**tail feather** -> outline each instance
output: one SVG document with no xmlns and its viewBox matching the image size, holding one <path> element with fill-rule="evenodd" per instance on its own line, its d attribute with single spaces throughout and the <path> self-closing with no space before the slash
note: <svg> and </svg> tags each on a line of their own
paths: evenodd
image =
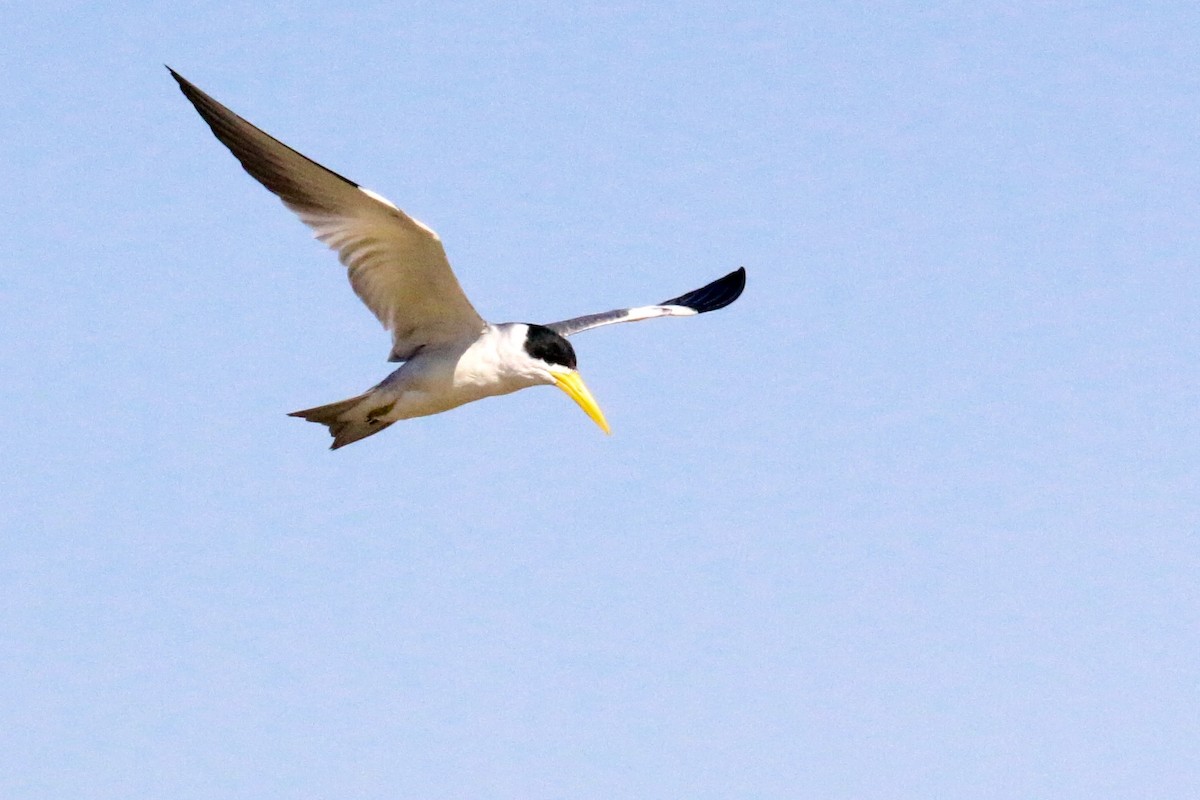
<svg viewBox="0 0 1200 800">
<path fill-rule="evenodd" d="M 373 390 L 360 395 L 330 404 L 290 413 L 289 416 L 301 418 L 307 421 L 326 425 L 334 439 L 330 449 L 334 450 L 379 432 L 392 425 L 394 421 L 381 421 L 378 416 L 390 409 L 390 405 L 380 409 L 374 408 L 364 402 L 375 392 Z"/>
</svg>

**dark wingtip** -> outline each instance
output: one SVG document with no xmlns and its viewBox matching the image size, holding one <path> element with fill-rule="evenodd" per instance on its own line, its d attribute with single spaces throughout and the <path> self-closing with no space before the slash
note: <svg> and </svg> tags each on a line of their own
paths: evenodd
<svg viewBox="0 0 1200 800">
<path fill-rule="evenodd" d="M 168 65 L 164 65 L 183 93 L 204 117 L 201 105 L 205 100 L 211 100 L 193 84 Z"/>
<path fill-rule="evenodd" d="M 234 155 L 250 175 L 289 204 L 311 204 L 311 199 L 305 195 L 305 189 L 291 176 L 289 165 L 280 163 L 280 155 L 270 152 L 275 146 L 291 154 L 297 159 L 355 188 L 361 188 L 357 183 L 317 163 L 258 128 L 217 101 L 168 66 L 168 70 L 183 93 L 215 135 Z"/>
<path fill-rule="evenodd" d="M 738 269 L 698 289 L 664 302 L 659 305 L 676 305 L 688 307 L 700 314 L 724 308 L 738 299 L 744 290 L 746 282 L 746 271 L 743 266 Z"/>
</svg>

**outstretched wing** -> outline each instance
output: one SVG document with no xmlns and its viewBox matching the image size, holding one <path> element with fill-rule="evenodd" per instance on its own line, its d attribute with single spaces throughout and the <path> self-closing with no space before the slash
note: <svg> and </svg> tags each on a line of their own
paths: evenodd
<svg viewBox="0 0 1200 800">
<path fill-rule="evenodd" d="M 341 261 L 348 269 L 351 285 L 360 298 L 394 336 L 390 360 L 402 362 L 422 346 L 454 342 L 477 336 L 485 324 L 466 297 L 452 271 L 438 235 L 386 199 L 321 166 L 246 121 L 168 68 L 184 93 L 221 142 L 228 147 L 249 174 L 275 194 L 313 230 L 317 238 L 337 251 Z"/>
<path fill-rule="evenodd" d="M 578 317 L 545 325 L 564 337 L 601 326 L 671 316 L 690 316 L 720 309 L 734 302 L 741 294 L 745 287 L 746 275 L 744 267 L 698 289 L 656 305 L 622 309 Z"/>
</svg>

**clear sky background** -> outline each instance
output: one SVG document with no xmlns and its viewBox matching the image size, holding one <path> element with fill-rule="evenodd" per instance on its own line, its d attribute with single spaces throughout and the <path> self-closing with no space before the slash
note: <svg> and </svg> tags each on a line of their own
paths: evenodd
<svg viewBox="0 0 1200 800">
<path fill-rule="evenodd" d="M 0 206 L 7 234 L 0 277 L 0 796 L 7 798 L 1192 798 L 1200 795 L 1200 425 L 1200 11 L 1194 3 L 279 3 L 71 3 L 37 0 L 0 9 Z M 541 321 L 664 299 L 746 265 L 749 287 L 736 305 L 705 317 L 612 327 L 576 338 L 581 369 L 615 429 L 607 438 L 560 392 L 539 388 L 408 423 L 333 454 L 325 430 L 284 414 L 358 393 L 388 374 L 388 337 L 350 292 L 341 266 L 214 138 L 168 77 L 164 62 L 284 142 L 387 196 L 440 233 L 465 288 L 487 319 Z"/>
</svg>

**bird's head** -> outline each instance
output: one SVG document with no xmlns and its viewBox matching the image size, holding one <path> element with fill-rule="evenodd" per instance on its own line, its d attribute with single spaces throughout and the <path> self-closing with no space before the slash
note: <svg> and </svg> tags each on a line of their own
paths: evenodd
<svg viewBox="0 0 1200 800">
<path fill-rule="evenodd" d="M 567 339 L 549 328 L 529 323 L 523 344 L 523 350 L 530 360 L 530 368 L 535 371 L 543 383 L 555 385 L 573 399 L 606 434 L 612 432 L 598 405 L 583 381 L 576 368 L 577 363 L 574 349 Z"/>
</svg>

